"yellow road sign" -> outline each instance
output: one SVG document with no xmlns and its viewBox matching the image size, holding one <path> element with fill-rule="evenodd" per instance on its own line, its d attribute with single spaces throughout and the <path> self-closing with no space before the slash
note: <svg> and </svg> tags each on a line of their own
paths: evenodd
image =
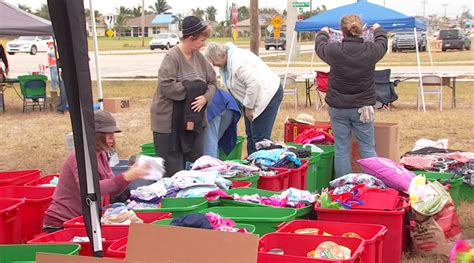
<svg viewBox="0 0 474 263">
<path fill-rule="evenodd" d="M 272 24 L 275 29 L 277 28 L 281 28 L 279 27 L 283 24 L 283 20 L 278 16 L 274 16 L 271 21 Z"/>
<path fill-rule="evenodd" d="M 274 31 L 274 38 L 276 39 L 280 39 L 280 29 L 278 28 L 277 27 Z"/>
<path fill-rule="evenodd" d="M 114 35 L 114 31 L 113 30 L 109 28 L 109 29 L 106 30 L 106 34 L 108 37 L 112 37 Z"/>
</svg>

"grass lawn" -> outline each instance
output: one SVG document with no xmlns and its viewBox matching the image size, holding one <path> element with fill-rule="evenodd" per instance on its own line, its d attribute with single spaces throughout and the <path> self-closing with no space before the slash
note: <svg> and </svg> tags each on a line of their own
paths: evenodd
<svg viewBox="0 0 474 263">
<path fill-rule="evenodd" d="M 100 51 L 117 50 L 130 50 L 149 49 L 149 43 L 152 37 L 145 37 L 144 45 L 142 48 L 142 39 L 138 37 L 122 37 L 121 39 L 115 38 L 102 37 L 98 37 L 98 45 Z M 248 46 L 250 43 L 250 38 L 239 38 L 236 43 L 240 46 Z M 218 42 L 222 43 L 232 41 L 232 38 L 212 38 L 208 41 Z M 16 38 L 14 37 L 0 37 L 0 43 L 6 47 L 6 43 Z M 88 39 L 88 45 L 89 51 L 93 51 L 93 40 L 90 36 Z"/>
<path fill-rule="evenodd" d="M 71 131 L 70 119 L 68 114 L 58 114 L 54 112 L 34 112 L 22 113 L 21 101 L 16 95 L 12 89 L 7 89 L 5 101 L 7 108 L 6 113 L 0 113 L 0 145 L 2 145 L 0 153 L 0 170 L 13 170 L 35 168 L 41 168 L 44 174 L 59 173 L 62 164 L 67 154 L 64 136 Z M 417 112 L 416 107 L 416 83 L 402 83 L 396 88 L 400 99 L 395 103 L 395 107 L 392 112 L 376 111 L 376 121 L 398 123 L 400 127 L 400 153 L 410 150 L 415 141 L 421 138 L 427 138 L 435 140 L 442 138 L 449 138 L 449 148 L 474 152 L 474 119 L 472 115 L 474 104 L 474 82 L 460 82 L 458 87 L 458 106 L 455 110 L 450 108 L 450 92 L 445 88 L 443 112 L 436 111 L 435 98 L 427 97 L 428 107 L 427 113 Z M 123 158 L 141 151 L 139 145 L 152 141 L 152 134 L 150 130 L 149 109 L 150 103 L 156 88 L 156 81 L 107 81 L 103 83 L 105 97 L 129 97 L 131 108 L 124 112 L 114 114 L 120 127 L 123 131 L 117 138 L 119 156 Z M 273 137 L 277 140 L 283 140 L 285 118 L 289 115 L 295 117 L 300 113 L 307 113 L 313 115 L 318 121 L 329 121 L 327 110 L 316 111 L 315 106 L 306 108 L 302 102 L 297 110 L 294 109 L 293 97 L 285 97 L 273 131 Z M 464 239 L 474 239 L 474 203 L 461 202 L 458 211 L 463 229 Z M 404 262 L 445 262 L 435 258 L 425 258 L 406 255 Z M 245 134 L 242 120 L 239 124 L 239 134 Z M 304 98 L 303 88 L 300 88 L 300 98 Z"/>
</svg>

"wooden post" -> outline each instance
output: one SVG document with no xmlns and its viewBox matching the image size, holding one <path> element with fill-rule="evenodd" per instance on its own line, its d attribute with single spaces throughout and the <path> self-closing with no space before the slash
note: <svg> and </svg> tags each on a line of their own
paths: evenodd
<svg viewBox="0 0 474 263">
<path fill-rule="evenodd" d="M 144 19 L 145 11 L 144 0 L 142 0 L 142 7 L 141 22 L 142 38 L 142 47 L 144 47 L 145 32 L 144 31 L 145 26 L 144 23 L 145 25 Z"/>
<path fill-rule="evenodd" d="M 258 0 L 250 0 L 250 31 L 251 35 L 250 44 L 250 49 L 252 52 L 258 56 L 259 54 L 260 31 L 259 19 Z"/>
</svg>

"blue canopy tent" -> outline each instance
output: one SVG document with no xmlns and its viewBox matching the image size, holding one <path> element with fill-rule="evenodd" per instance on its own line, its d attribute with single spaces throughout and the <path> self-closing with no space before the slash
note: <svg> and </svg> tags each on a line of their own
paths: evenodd
<svg viewBox="0 0 474 263">
<path fill-rule="evenodd" d="M 324 12 L 304 20 L 296 22 L 295 31 L 300 32 L 312 32 L 317 31 L 326 26 L 330 28 L 338 29 L 340 26 L 340 20 L 344 15 L 353 14 L 359 15 L 364 22 L 370 25 L 377 23 L 383 26 L 387 31 L 391 31 L 403 29 L 411 29 L 415 28 L 419 30 L 426 30 L 426 26 L 424 22 L 418 19 L 403 14 L 391 9 L 378 5 L 367 2 L 358 2 L 343 6 Z"/>
<path fill-rule="evenodd" d="M 415 40 L 417 43 L 417 30 L 426 31 L 426 25 L 424 21 L 406 15 L 391 9 L 365 1 L 359 0 L 358 2 L 332 9 L 309 18 L 302 21 L 297 21 L 295 27 L 295 32 L 316 32 L 325 27 L 336 29 L 340 29 L 340 21 L 343 16 L 351 14 L 359 15 L 365 24 L 372 25 L 377 23 L 383 26 L 385 30 L 389 31 L 406 30 L 414 30 Z M 287 67 L 283 85 L 285 85 L 291 56 L 293 49 L 296 34 L 293 34 Z M 416 46 L 418 68 L 421 84 L 421 64 L 420 62 L 418 46 Z M 420 86 L 423 109 L 425 111 L 424 95 Z M 431 55 L 428 43 L 428 48 L 431 65 L 433 65 Z M 314 50 L 311 62 L 311 69 L 314 56 Z"/>
</svg>

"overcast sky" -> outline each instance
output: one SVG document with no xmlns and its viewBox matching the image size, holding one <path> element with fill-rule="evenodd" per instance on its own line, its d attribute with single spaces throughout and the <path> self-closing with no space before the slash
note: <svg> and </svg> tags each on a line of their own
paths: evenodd
<svg viewBox="0 0 474 263">
<path fill-rule="evenodd" d="M 369 2 L 382 5 L 384 4 L 388 7 L 408 15 L 423 15 L 423 8 L 422 1 L 426 1 L 425 9 L 426 15 L 436 14 L 437 15 L 444 15 L 444 8 L 443 4 L 446 4 L 446 15 L 449 17 L 454 17 L 461 14 L 463 10 L 471 10 L 471 13 L 474 13 L 474 0 L 369 0 Z M 217 20 L 223 20 L 225 17 L 226 0 L 203 0 L 199 1 L 187 0 L 168 0 L 168 4 L 172 7 L 172 12 L 181 13 L 185 15 L 189 14 L 191 9 L 197 7 L 204 9 L 209 6 L 214 6 L 218 11 L 217 16 Z M 132 7 L 141 4 L 142 0 L 92 0 L 94 8 L 104 14 L 109 13 L 114 13 L 116 8 L 120 6 Z M 329 9 L 355 2 L 357 0 L 313 0 L 313 7 L 324 4 Z M 281 10 L 286 9 L 287 0 L 259 0 L 259 7 L 274 7 Z M 42 3 L 46 3 L 46 0 L 5 0 L 16 5 L 19 3 L 30 6 L 34 10 L 39 7 Z M 250 0 L 229 0 L 229 5 L 233 2 L 240 6 L 249 6 Z M 151 6 L 156 0 L 145 0 L 145 6 Z M 85 7 L 88 8 L 90 0 L 85 0 Z M 311 0 L 298 0 L 301 2 L 308 2 Z"/>
</svg>

